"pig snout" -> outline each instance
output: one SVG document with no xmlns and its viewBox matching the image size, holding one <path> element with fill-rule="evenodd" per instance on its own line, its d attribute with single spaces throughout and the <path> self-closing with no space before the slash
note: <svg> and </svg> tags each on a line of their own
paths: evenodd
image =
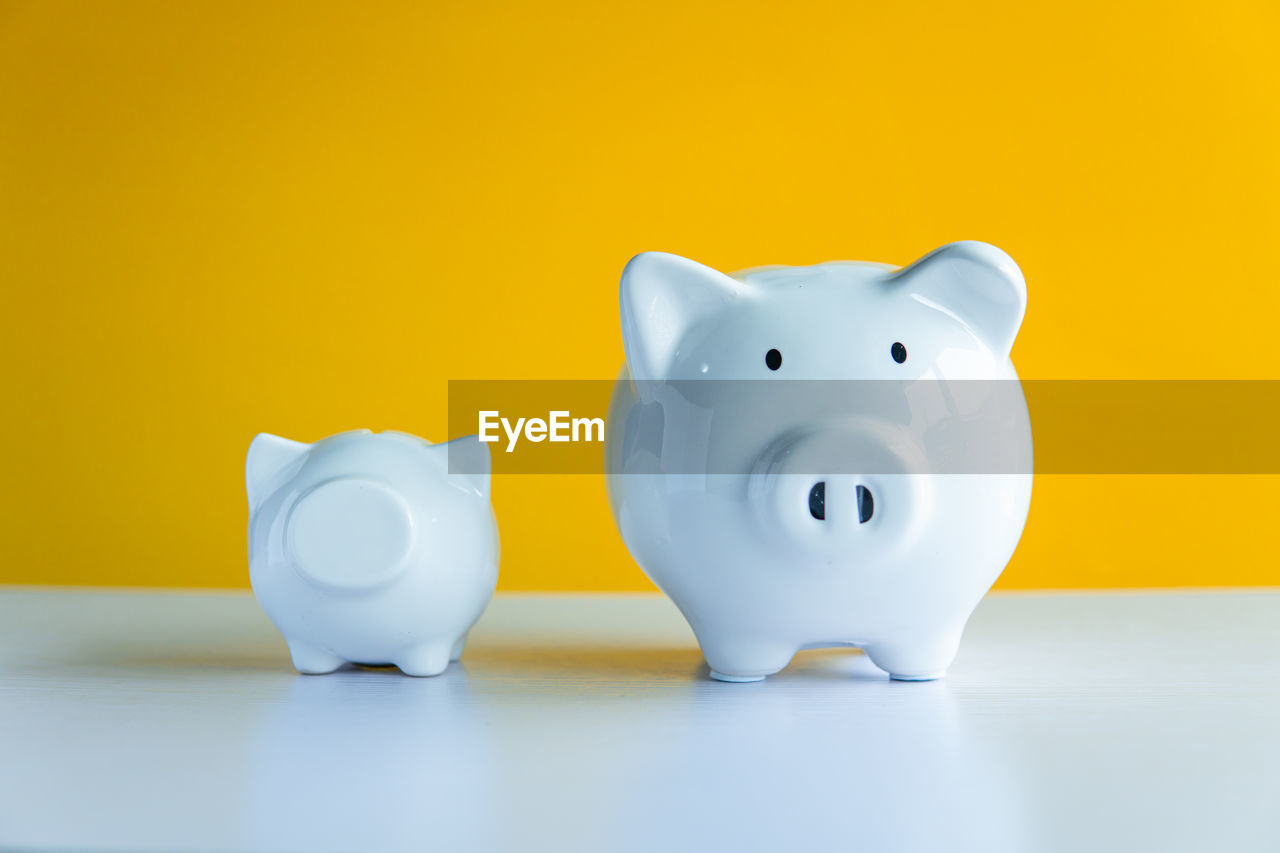
<svg viewBox="0 0 1280 853">
<path fill-rule="evenodd" d="M 929 498 L 924 464 L 917 449 L 892 430 L 869 424 L 852 423 L 794 431 L 773 442 L 761 455 L 753 471 L 748 490 L 761 527 L 814 550 L 823 552 L 892 548 L 897 540 L 904 540 L 928 510 Z"/>
</svg>

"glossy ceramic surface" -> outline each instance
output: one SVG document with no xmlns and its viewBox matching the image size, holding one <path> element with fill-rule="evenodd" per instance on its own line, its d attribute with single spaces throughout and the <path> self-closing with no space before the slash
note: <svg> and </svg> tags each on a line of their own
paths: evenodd
<svg viewBox="0 0 1280 853">
<path fill-rule="evenodd" d="M 837 262 L 798 268 L 764 268 L 728 276 L 678 256 L 652 252 L 633 259 L 622 276 L 620 302 L 626 363 L 611 403 L 606 432 L 607 487 L 616 522 L 634 558 L 690 621 L 715 679 L 756 681 L 785 667 L 801 647 L 859 645 L 876 665 L 900 680 L 927 680 L 942 676 L 954 657 L 968 616 L 1011 558 L 1025 523 L 1031 495 L 1031 438 L 1026 406 L 1009 353 L 1025 312 L 1026 291 L 1022 273 L 1006 253 L 984 243 L 951 243 L 901 270 L 877 263 Z M 963 388 L 1001 388 L 996 414 L 976 419 Z M 985 459 L 989 444 L 1007 465 L 973 468 L 955 464 L 958 457 Z M 975 421 L 984 425 L 977 439 L 966 433 L 954 427 Z"/>
<path fill-rule="evenodd" d="M 406 433 L 360 431 L 338 434 L 311 445 L 260 433 L 251 443 L 246 463 L 246 484 L 249 503 L 249 548 L 251 584 L 259 602 L 286 639 L 295 667 L 302 673 L 329 673 L 345 663 L 394 664 L 408 675 L 436 676 L 461 655 L 466 636 L 496 589 L 499 538 L 489 499 L 488 449 L 473 436 L 438 446 Z M 465 470 L 481 473 L 448 474 L 449 448 L 466 460 Z"/>
</svg>

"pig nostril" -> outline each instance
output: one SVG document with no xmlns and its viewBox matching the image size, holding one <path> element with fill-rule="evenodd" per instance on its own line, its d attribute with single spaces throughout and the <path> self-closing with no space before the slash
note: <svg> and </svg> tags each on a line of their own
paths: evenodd
<svg viewBox="0 0 1280 853">
<path fill-rule="evenodd" d="M 859 523 L 866 523 L 871 519 L 874 509 L 874 500 L 870 490 L 860 485 L 856 487 L 856 497 L 858 509 Z"/>
<path fill-rule="evenodd" d="M 812 516 L 818 520 L 825 520 L 825 481 L 820 481 L 811 488 L 808 499 L 809 509 Z"/>
</svg>

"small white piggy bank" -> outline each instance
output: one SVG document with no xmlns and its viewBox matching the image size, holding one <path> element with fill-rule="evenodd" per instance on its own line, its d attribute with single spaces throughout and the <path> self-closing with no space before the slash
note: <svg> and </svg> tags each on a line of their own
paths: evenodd
<svg viewBox="0 0 1280 853">
<path fill-rule="evenodd" d="M 1026 403 L 1009 354 L 1027 305 L 1024 278 L 1008 254 L 981 242 L 948 244 L 904 269 L 858 261 L 753 270 L 729 276 L 672 254 L 644 253 L 629 263 L 621 282 L 621 316 L 626 365 L 614 392 L 606 427 L 606 466 L 611 507 L 623 538 L 638 563 L 690 620 L 714 679 L 751 682 L 778 671 L 803 647 L 859 645 L 872 662 L 898 680 L 926 680 L 941 676 L 952 661 L 968 617 L 1014 553 L 1027 517 L 1032 480 L 1030 428 Z"/>
<path fill-rule="evenodd" d="M 251 584 L 258 601 L 286 639 L 294 665 L 301 673 L 329 673 L 347 662 L 398 666 L 406 675 L 436 676 L 461 655 L 467 633 L 491 599 L 496 584 L 499 554 L 497 529 L 489 498 L 489 450 L 473 436 L 438 445 L 405 433 L 361 430 L 339 434 L 309 445 L 261 433 L 251 443 L 246 460 L 246 485 L 250 510 L 248 534 Z M 455 469 L 480 473 L 448 474 L 450 447 L 455 455 Z"/>
</svg>

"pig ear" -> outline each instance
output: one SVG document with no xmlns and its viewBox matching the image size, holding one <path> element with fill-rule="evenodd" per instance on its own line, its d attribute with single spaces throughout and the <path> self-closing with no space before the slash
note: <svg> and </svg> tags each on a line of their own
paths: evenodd
<svg viewBox="0 0 1280 853">
<path fill-rule="evenodd" d="M 894 274 L 892 279 L 908 289 L 913 296 L 953 315 L 1002 356 L 1008 356 L 1024 317 L 1027 298 L 1025 281 L 1020 269 L 1010 256 L 996 247 L 978 241 L 961 241 L 941 247 Z"/>
<path fill-rule="evenodd" d="M 625 356 L 632 378 L 641 383 L 666 380 L 682 342 L 690 328 L 719 311 L 742 295 L 744 288 L 739 282 L 710 268 L 676 255 L 658 252 L 639 254 L 629 262 L 622 275 L 620 290 L 620 310 Z"/>
<path fill-rule="evenodd" d="M 250 508 L 256 508 L 269 494 L 268 488 L 277 475 L 291 465 L 305 456 L 312 445 L 293 441 L 262 432 L 253 439 L 248 450 L 245 467 L 246 490 Z"/>
<path fill-rule="evenodd" d="M 481 497 L 488 499 L 490 492 L 491 458 L 488 445 L 480 441 L 478 436 L 474 435 L 460 438 L 435 446 L 447 454 L 447 463 L 450 478 L 467 489 L 476 491 Z"/>
</svg>

